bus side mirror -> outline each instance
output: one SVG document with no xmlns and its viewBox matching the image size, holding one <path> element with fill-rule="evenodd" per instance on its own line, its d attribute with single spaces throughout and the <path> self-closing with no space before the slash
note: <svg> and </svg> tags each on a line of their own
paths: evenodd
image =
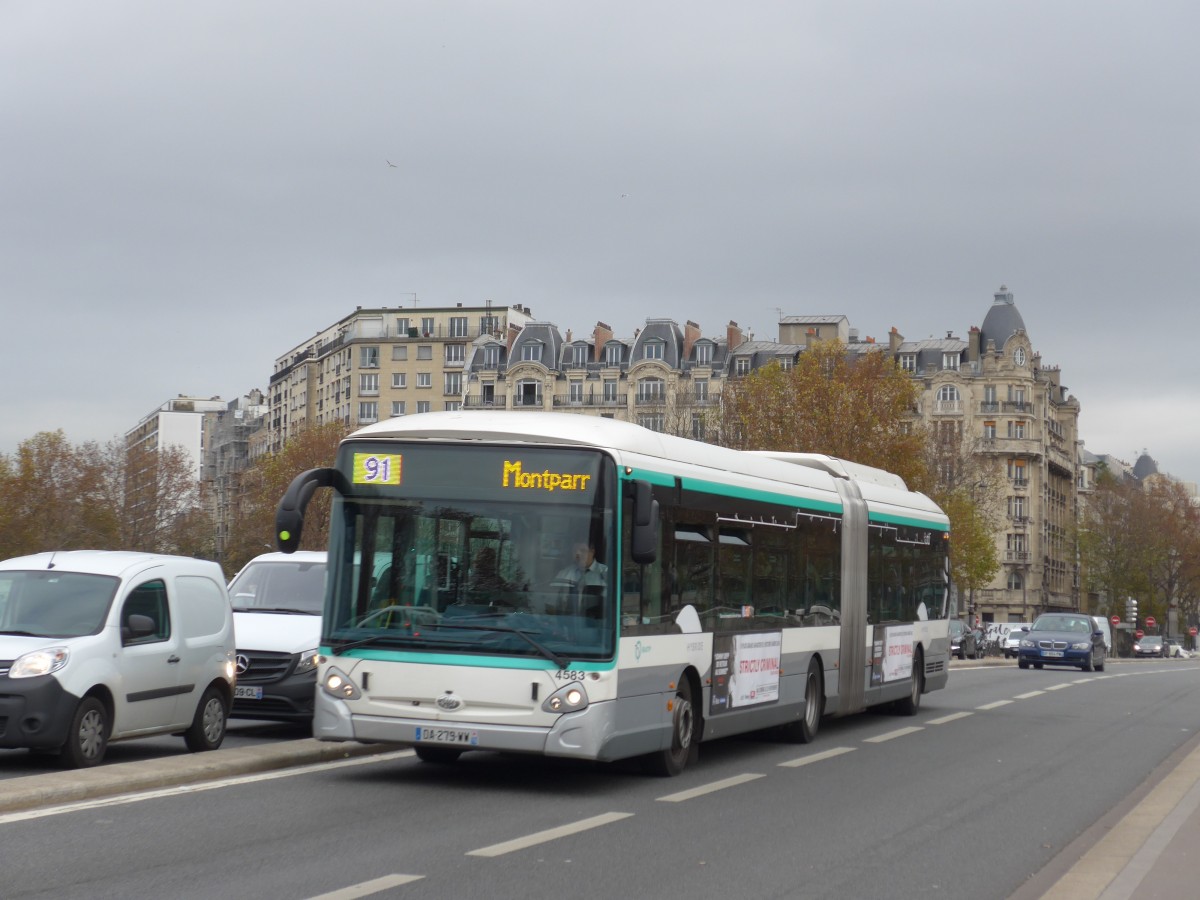
<svg viewBox="0 0 1200 900">
<path fill-rule="evenodd" d="M 651 485 L 647 481 L 638 480 L 632 482 L 633 504 L 633 519 L 631 533 L 631 555 L 633 562 L 643 565 L 653 563 L 657 557 L 660 527 L 659 502 L 653 498 Z"/>
<path fill-rule="evenodd" d="M 276 517 L 276 539 L 280 550 L 285 553 L 293 553 L 298 549 L 303 531 L 304 512 L 317 487 L 333 487 L 344 495 L 345 478 L 334 468 L 314 468 L 306 471 L 295 477 L 286 491 L 277 508 Z"/>
</svg>

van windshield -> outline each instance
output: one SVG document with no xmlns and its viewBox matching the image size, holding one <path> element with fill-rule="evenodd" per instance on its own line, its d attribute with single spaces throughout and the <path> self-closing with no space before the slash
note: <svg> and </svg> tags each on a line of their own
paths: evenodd
<svg viewBox="0 0 1200 900">
<path fill-rule="evenodd" d="M 235 611 L 253 611 L 320 615 L 324 603 L 326 562 L 290 561 L 253 561 L 229 584 L 229 593 Z"/>
<path fill-rule="evenodd" d="M 119 583 L 117 578 L 109 576 L 48 570 L 0 572 L 0 634 L 46 637 L 71 637 L 98 633 L 104 625 Z"/>
</svg>

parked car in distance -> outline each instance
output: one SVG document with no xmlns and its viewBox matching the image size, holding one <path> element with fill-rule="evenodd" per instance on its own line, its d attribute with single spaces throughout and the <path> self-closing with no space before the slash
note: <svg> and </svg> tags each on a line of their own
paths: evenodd
<svg viewBox="0 0 1200 900">
<path fill-rule="evenodd" d="M 1106 651 L 1103 632 L 1098 629 L 1090 616 L 1076 613 L 1045 613 L 1037 618 L 1028 632 L 1023 633 L 1018 650 L 1018 665 L 1022 670 L 1032 666 L 1040 670 L 1045 664 L 1077 666 L 1084 671 L 1102 671 L 1105 665 Z"/>
<path fill-rule="evenodd" d="M 234 624 L 223 573 L 215 562 L 170 555 L 117 551 L 45 552 L 0 562 L 0 596 L 7 598 L 0 613 L 0 747 L 55 751 L 67 769 L 99 765 L 111 741 L 160 734 L 181 734 L 190 751 L 216 750 L 224 739 L 234 683 Z"/>
<path fill-rule="evenodd" d="M 232 602 L 236 636 L 237 681 L 231 715 L 236 718 L 305 722 L 312 720 L 316 686 L 317 654 L 319 644 L 328 555 L 322 551 L 298 551 L 290 554 L 278 552 L 255 556 L 228 584 Z"/>
<path fill-rule="evenodd" d="M 982 646 L 979 639 L 979 633 L 969 629 L 964 621 L 953 619 L 949 621 L 950 649 L 950 656 L 964 660 L 968 658 L 976 659 L 982 657 Z"/>
<path fill-rule="evenodd" d="M 1136 657 L 1167 657 L 1167 649 L 1161 635 L 1145 635 L 1133 643 L 1133 652 Z"/>
<path fill-rule="evenodd" d="M 1191 653 L 1184 648 L 1182 643 L 1179 639 L 1168 638 L 1166 642 L 1164 655 L 1170 658 L 1191 658 Z"/>
<path fill-rule="evenodd" d="M 1005 658 L 1017 658 L 1020 642 L 1026 633 L 1022 628 L 1014 627 L 1004 636 L 1002 644 L 1003 652 Z"/>
</svg>

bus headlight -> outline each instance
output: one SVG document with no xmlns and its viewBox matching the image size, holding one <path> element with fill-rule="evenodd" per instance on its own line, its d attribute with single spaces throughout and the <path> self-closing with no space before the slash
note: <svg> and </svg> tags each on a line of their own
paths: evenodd
<svg viewBox="0 0 1200 900">
<path fill-rule="evenodd" d="M 63 647 L 41 649 L 29 652 L 17 658 L 13 663 L 8 674 L 10 678 L 20 678 L 35 677 L 53 673 L 60 670 L 67 664 L 69 657 L 69 650 Z"/>
<path fill-rule="evenodd" d="M 554 713 L 564 713 L 577 711 L 584 708 L 588 705 L 588 698 L 586 692 L 581 684 L 573 683 L 558 690 L 548 697 L 542 705 L 543 711 Z"/>
<path fill-rule="evenodd" d="M 351 679 L 335 667 L 331 667 L 326 672 L 321 684 L 322 689 L 331 696 L 341 700 L 353 700 L 358 699 L 362 696 L 361 692 Z"/>
</svg>

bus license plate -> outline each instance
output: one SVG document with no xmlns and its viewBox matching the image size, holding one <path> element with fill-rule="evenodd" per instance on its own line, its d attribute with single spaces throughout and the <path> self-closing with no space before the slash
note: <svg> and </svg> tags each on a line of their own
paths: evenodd
<svg viewBox="0 0 1200 900">
<path fill-rule="evenodd" d="M 235 699 L 240 699 L 261 700 L 263 695 L 263 689 L 260 687 L 246 686 L 236 686 L 234 692 Z"/>
<path fill-rule="evenodd" d="M 458 729 L 417 727 L 415 737 L 416 741 L 426 743 L 440 743 L 474 745 L 478 745 L 478 732 Z"/>
<path fill-rule="evenodd" d="M 1057 658 L 1061 658 L 1065 655 L 1063 651 L 1055 651 L 1051 650 L 1049 651 L 1044 651 L 1043 654 L 1046 657 Z"/>
</svg>

